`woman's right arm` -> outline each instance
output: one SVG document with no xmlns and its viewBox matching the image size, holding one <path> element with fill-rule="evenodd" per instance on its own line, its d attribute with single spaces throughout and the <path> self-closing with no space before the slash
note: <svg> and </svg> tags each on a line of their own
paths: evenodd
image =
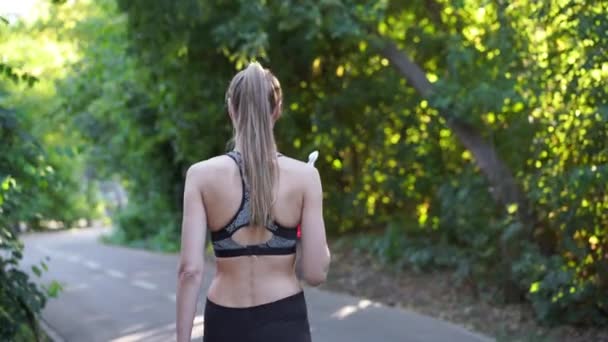
<svg viewBox="0 0 608 342">
<path fill-rule="evenodd" d="M 311 166 L 306 168 L 308 173 L 306 180 L 303 202 L 301 226 L 302 260 L 302 277 L 310 286 L 318 286 L 326 280 L 330 262 L 330 252 L 327 244 L 325 228 L 323 216 L 323 194 L 320 176 L 316 168 Z"/>
<path fill-rule="evenodd" d="M 204 247 L 207 219 L 201 189 L 202 179 L 205 175 L 203 168 L 203 163 L 198 163 L 189 168 L 185 182 L 180 254 L 179 263 L 177 287 L 176 312 L 177 342 L 190 341 L 194 317 L 196 312 L 202 281 L 204 265 Z"/>
</svg>

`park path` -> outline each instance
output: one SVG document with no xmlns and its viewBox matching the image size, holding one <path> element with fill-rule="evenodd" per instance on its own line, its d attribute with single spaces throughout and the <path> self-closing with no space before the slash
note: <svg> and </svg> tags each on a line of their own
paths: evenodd
<svg viewBox="0 0 608 342">
<path fill-rule="evenodd" d="M 165 254 L 105 245 L 99 242 L 100 235 L 109 232 L 103 228 L 88 229 L 24 235 L 25 253 L 22 266 L 28 268 L 48 255 L 49 270 L 38 281 L 45 284 L 54 279 L 63 284 L 64 290 L 57 299 L 50 299 L 43 313 L 43 321 L 60 341 L 80 342 L 111 341 L 123 342 L 136 341 L 174 341 L 175 286 L 177 255 Z M 396 342 L 448 341 L 453 342 L 470 342 L 491 341 L 492 339 L 468 331 L 455 325 L 409 311 L 387 307 L 360 298 L 324 291 L 314 288 L 305 288 L 313 337 L 314 341 L 346 342 L 369 341 Z M 204 295 L 201 296 L 192 339 L 201 342 L 203 315 Z M 206 270 L 203 292 L 207 289 L 213 273 L 213 266 L 210 262 Z"/>
</svg>

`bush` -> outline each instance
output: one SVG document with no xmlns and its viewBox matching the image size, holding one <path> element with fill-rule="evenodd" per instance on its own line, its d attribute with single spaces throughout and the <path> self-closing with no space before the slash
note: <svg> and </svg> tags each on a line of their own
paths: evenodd
<svg viewBox="0 0 608 342">
<path fill-rule="evenodd" d="M 178 229 L 177 217 L 169 211 L 161 196 L 153 196 L 148 200 L 144 201 L 130 200 L 128 205 L 124 208 L 116 212 L 113 220 L 116 225 L 116 229 L 106 241 L 116 243 L 129 245 L 135 247 L 145 247 L 153 250 L 173 252 L 177 251 L 179 247 L 178 239 L 176 237 L 176 233 Z"/>
<path fill-rule="evenodd" d="M 27 134 L 21 129 L 20 122 L 13 111 L 5 110 L 0 107 L 0 136 L 4 137 L 0 149 L 0 163 L 3 167 L 0 171 L 0 341 L 12 341 L 27 329 L 36 339 L 40 336 L 37 321 L 39 314 L 45 305 L 47 298 L 56 296 L 61 288 L 55 281 L 46 287 L 40 287 L 30 280 L 28 274 L 18 268 L 23 254 L 23 245 L 18 239 L 19 225 L 22 219 L 30 217 L 33 199 L 48 198 L 50 192 L 38 191 L 34 197 L 31 192 L 33 187 L 37 189 L 53 188 L 53 184 L 43 171 L 48 170 L 48 165 L 44 163 L 44 152 L 35 138 Z M 39 265 L 32 266 L 32 272 L 39 277 L 48 267 L 42 261 Z"/>
<path fill-rule="evenodd" d="M 49 286 L 41 288 L 30 280 L 28 274 L 17 268 L 22 257 L 23 245 L 12 232 L 5 228 L 0 227 L 0 341 L 13 341 L 18 336 L 24 334 L 24 328 L 38 339 L 41 335 L 38 324 L 38 316 L 45 305 L 48 297 L 56 297 L 60 289 L 60 285 L 56 282 L 52 282 Z M 43 261 L 39 264 L 32 266 L 32 272 L 38 276 L 48 268 Z"/>
</svg>

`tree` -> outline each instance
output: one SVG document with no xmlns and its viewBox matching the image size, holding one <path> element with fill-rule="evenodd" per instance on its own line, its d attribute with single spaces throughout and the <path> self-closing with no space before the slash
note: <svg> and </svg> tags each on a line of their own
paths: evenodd
<svg viewBox="0 0 608 342">
<path fill-rule="evenodd" d="M 115 162 L 105 164 L 110 171 L 122 173 L 137 198 L 122 215 L 123 234 L 130 240 L 176 240 L 182 178 L 187 165 L 223 151 L 230 132 L 222 95 L 232 74 L 254 57 L 271 67 L 283 84 L 285 113 L 276 130 L 281 151 L 303 159 L 313 149 L 321 150 L 320 171 L 324 178 L 328 228 L 334 234 L 366 232 L 383 233 L 367 246 L 386 260 L 415 267 L 444 266 L 455 268 L 461 279 L 474 279 L 478 285 L 501 283 L 507 300 L 524 296 L 534 304 L 541 319 L 555 321 L 606 323 L 605 278 L 602 271 L 608 201 L 601 187 L 606 178 L 606 111 L 602 103 L 607 89 L 598 81 L 607 74 L 603 60 L 605 4 L 571 0 L 558 4 L 431 0 L 408 3 L 377 1 L 233 1 L 117 1 L 123 17 L 106 12 L 113 20 L 99 25 L 113 28 L 108 44 L 93 30 L 88 30 L 89 44 L 85 53 L 96 57 L 82 63 L 65 85 L 66 111 L 91 133 L 94 142 Z M 120 156 L 111 151 L 120 146 L 128 151 Z"/>
</svg>

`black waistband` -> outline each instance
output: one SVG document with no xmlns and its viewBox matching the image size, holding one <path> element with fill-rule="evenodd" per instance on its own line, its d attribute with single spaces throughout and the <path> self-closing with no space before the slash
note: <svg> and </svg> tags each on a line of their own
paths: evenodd
<svg viewBox="0 0 608 342">
<path fill-rule="evenodd" d="M 293 304 L 298 303 L 305 301 L 305 293 L 301 290 L 296 293 L 271 302 L 252 306 L 246 307 L 230 307 L 221 305 L 214 302 L 208 297 L 206 299 L 206 305 L 209 305 L 216 309 L 238 312 L 236 311 L 264 311 L 268 309 L 274 309 L 278 306 L 282 305 L 286 305 L 286 307 L 291 309 L 293 308 Z"/>
</svg>

